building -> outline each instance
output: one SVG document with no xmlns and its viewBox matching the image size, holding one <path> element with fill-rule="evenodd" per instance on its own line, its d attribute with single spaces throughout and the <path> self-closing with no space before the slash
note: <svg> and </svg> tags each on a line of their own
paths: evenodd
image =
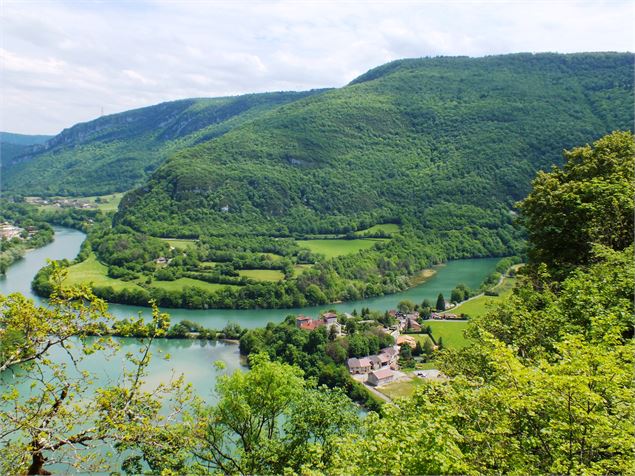
<svg viewBox="0 0 635 476">
<path fill-rule="evenodd" d="M 381 368 L 383 369 L 376 370 L 369 373 L 367 381 L 370 385 L 379 386 L 387 384 L 395 380 L 395 373 L 392 369 L 388 368 Z"/>
<path fill-rule="evenodd" d="M 396 369 L 398 364 L 399 356 L 399 347 L 396 345 L 392 346 L 381 349 L 381 354 L 385 354 L 389 359 L 389 366 L 394 369 Z"/>
<path fill-rule="evenodd" d="M 367 356 L 362 358 L 348 358 L 347 365 L 351 374 L 365 374 L 371 371 L 372 365 L 370 360 Z"/>
<path fill-rule="evenodd" d="M 311 317 L 300 315 L 296 317 L 296 327 L 303 330 L 312 331 L 321 326 L 327 326 L 328 333 L 333 327 L 337 335 L 341 335 L 342 327 L 337 320 L 337 315 L 334 313 L 325 313 L 321 319 L 312 319 Z"/>
</svg>

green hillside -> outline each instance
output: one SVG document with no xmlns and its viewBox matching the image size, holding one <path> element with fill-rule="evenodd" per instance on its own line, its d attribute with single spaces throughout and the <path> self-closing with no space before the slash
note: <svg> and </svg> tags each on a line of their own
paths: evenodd
<svg viewBox="0 0 635 476">
<path fill-rule="evenodd" d="M 188 99 L 166 103 L 107 116 L 69 128 L 42 145 L 22 150 L 3 160 L 2 188 L 12 192 L 33 195 L 45 195 L 82 196 L 125 191 L 141 184 L 167 157 L 184 148 L 220 136 L 240 124 L 282 104 L 315 94 L 321 91 L 300 92 L 282 92 L 207 99 Z"/>
<path fill-rule="evenodd" d="M 511 208 L 526 194 L 535 171 L 560 162 L 563 149 L 592 141 L 615 129 L 633 128 L 633 54 L 593 53 L 588 54 L 520 54 L 479 58 L 440 58 L 397 61 L 369 71 L 349 85 L 285 105 L 240 126 L 221 137 L 181 151 L 160 167 L 145 186 L 125 196 L 117 220 L 136 229 L 160 236 L 193 236 L 242 232 L 270 234 L 346 232 L 381 222 L 404 222 L 429 232 L 428 239 L 447 241 L 447 234 L 452 235 L 449 255 L 457 255 L 470 248 L 477 253 L 503 252 L 511 239 Z"/>
</svg>

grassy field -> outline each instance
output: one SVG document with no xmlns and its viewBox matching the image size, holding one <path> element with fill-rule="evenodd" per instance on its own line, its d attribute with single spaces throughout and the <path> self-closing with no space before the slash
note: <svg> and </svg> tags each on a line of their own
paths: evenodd
<svg viewBox="0 0 635 476">
<path fill-rule="evenodd" d="M 170 291 L 179 291 L 186 287 L 196 287 L 208 291 L 214 292 L 226 287 L 237 287 L 233 285 L 210 283 L 207 282 L 189 278 L 180 278 L 173 281 L 153 281 L 152 286 Z"/>
<path fill-rule="evenodd" d="M 383 239 L 355 239 L 351 240 L 337 239 L 333 239 L 331 240 L 298 240 L 297 242 L 299 246 L 309 249 L 311 252 L 321 254 L 325 256 L 328 259 L 344 255 L 353 254 L 365 249 L 369 249 L 379 242 L 386 241 Z"/>
<path fill-rule="evenodd" d="M 297 264 L 293 266 L 294 273 L 295 277 L 301 274 L 306 270 L 311 268 L 314 266 L 311 264 Z"/>
<path fill-rule="evenodd" d="M 86 197 L 89 202 L 96 204 L 97 208 L 105 212 L 110 211 L 117 211 L 118 207 L 125 192 L 116 193 L 109 195 L 99 197 L 100 201 L 102 203 L 96 203 L 96 200 L 98 197 Z"/>
<path fill-rule="evenodd" d="M 239 270 L 238 272 L 240 276 L 252 279 L 259 281 L 268 281 L 275 282 L 284 279 L 284 275 L 281 271 L 277 270 L 256 269 L 254 270 Z"/>
<path fill-rule="evenodd" d="M 180 250 L 184 250 L 191 246 L 195 246 L 196 240 L 181 239 L 164 239 L 168 244 L 176 249 Z"/>
<path fill-rule="evenodd" d="M 457 349 L 462 348 L 468 345 L 469 341 L 462 335 L 468 324 L 468 321 L 442 321 L 426 320 L 423 325 L 430 325 L 434 339 L 438 342 L 439 338 L 442 337 L 444 347 Z"/>
<path fill-rule="evenodd" d="M 283 259 L 284 257 L 281 255 L 280 255 L 273 253 L 262 253 L 262 256 L 272 261 L 278 261 Z"/>
<path fill-rule="evenodd" d="M 206 269 L 210 269 L 215 267 L 220 262 L 210 261 L 204 261 L 199 263 L 200 268 Z"/>
<path fill-rule="evenodd" d="M 412 337 L 417 341 L 420 342 L 423 347 L 424 343 L 426 340 L 430 340 L 430 337 L 426 334 L 406 334 Z"/>
<path fill-rule="evenodd" d="M 464 314 L 473 317 L 484 315 L 493 306 L 500 302 L 502 298 L 510 295 L 515 284 L 517 278 L 505 278 L 501 284 L 492 289 L 500 294 L 497 296 L 480 296 L 464 303 L 449 311 L 456 314 Z"/>
<path fill-rule="evenodd" d="M 379 232 L 382 232 L 388 234 L 392 234 L 399 233 L 400 229 L 400 226 L 396 224 L 379 224 L 371 227 L 367 229 L 355 232 L 355 236 L 363 236 Z"/>
<path fill-rule="evenodd" d="M 107 267 L 98 261 L 95 255 L 91 254 L 86 260 L 80 263 L 73 265 L 68 268 L 68 274 L 64 281 L 65 285 L 69 286 L 81 284 L 91 284 L 96 287 L 111 286 L 114 290 L 131 289 L 142 289 L 138 285 L 133 282 L 128 282 L 111 278 L 107 276 Z"/>
<path fill-rule="evenodd" d="M 414 392 L 416 388 L 425 384 L 425 382 L 421 379 L 413 376 L 412 380 L 404 380 L 393 383 L 377 388 L 377 390 L 392 399 L 410 397 Z"/>
</svg>

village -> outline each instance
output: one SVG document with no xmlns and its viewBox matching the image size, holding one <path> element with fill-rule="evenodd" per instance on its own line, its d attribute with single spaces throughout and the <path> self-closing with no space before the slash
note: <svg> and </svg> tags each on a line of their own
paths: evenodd
<svg viewBox="0 0 635 476">
<path fill-rule="evenodd" d="M 372 319 L 358 320 L 358 324 L 378 327 L 380 331 L 393 337 L 394 345 L 382 348 L 377 354 L 347 358 L 346 365 L 352 378 L 365 385 L 370 391 L 384 399 L 389 399 L 381 391 L 382 387 L 400 381 L 409 381 L 415 378 L 430 381 L 446 378 L 438 369 L 431 368 L 406 370 L 400 368 L 400 359 L 405 355 L 411 355 L 417 346 L 417 340 L 411 334 L 422 333 L 426 320 L 466 321 L 464 317 L 445 312 L 434 312 L 430 314 L 428 319 L 424 320 L 418 311 L 406 312 L 391 310 L 386 313 L 394 324 L 387 327 Z M 344 319 L 338 319 L 338 313 L 330 311 L 324 313 L 316 319 L 303 315 L 298 315 L 295 320 L 297 328 L 307 331 L 312 331 L 320 327 L 326 327 L 328 334 L 337 337 L 346 336 L 346 320 L 356 317 L 348 313 L 343 314 Z M 432 351 L 438 351 L 438 344 L 433 344 Z M 452 305 L 445 306 L 450 309 Z"/>
<path fill-rule="evenodd" d="M 20 240 L 27 239 L 32 236 L 36 234 L 38 230 L 36 226 L 29 226 L 25 228 L 21 228 L 8 222 L 2 222 L 0 225 L 0 239 L 5 240 L 11 240 L 15 238 Z"/>
<path fill-rule="evenodd" d="M 97 205 L 84 199 L 68 198 L 54 198 L 32 197 L 26 197 L 25 200 L 29 204 L 41 206 L 52 206 L 58 208 L 68 208 L 91 209 L 98 209 Z"/>
</svg>

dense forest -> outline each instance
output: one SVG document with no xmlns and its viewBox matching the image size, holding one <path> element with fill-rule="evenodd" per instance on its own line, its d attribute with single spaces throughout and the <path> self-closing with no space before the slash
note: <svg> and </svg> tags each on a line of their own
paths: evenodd
<svg viewBox="0 0 635 476">
<path fill-rule="evenodd" d="M 437 58 L 398 61 L 372 70 L 347 86 L 286 104 L 239 126 L 223 136 L 176 153 L 155 172 L 147 184 L 124 197 L 116 221 L 155 236 L 177 237 L 237 234 L 344 233 L 362 228 L 364 223 L 401 222 L 423 229 L 429 240 L 450 241 L 449 255 L 472 249 L 476 241 L 489 251 L 507 250 L 513 240 L 512 217 L 515 202 L 526 195 L 534 172 L 561 163 L 561 151 L 597 138 L 616 129 L 631 130 L 633 122 L 633 54 L 594 53 L 590 54 L 522 54 L 476 58 Z"/>
<path fill-rule="evenodd" d="M 105 306 L 87 287 L 56 289 L 48 308 L 39 308 L 19 295 L 0 297 L 0 370 L 20 369 L 2 391 L 0 402 L 0 435 L 6 435 L 0 467 L 6 473 L 42 474 L 49 466 L 62 461 L 82 471 L 120 471 L 126 474 L 356 474 L 628 474 L 632 469 L 635 426 L 635 393 L 632 385 L 634 310 L 632 296 L 635 279 L 634 248 L 635 142 L 630 131 L 610 135 L 566 155 L 564 167 L 537 175 L 528 197 L 518 206 L 527 230 L 530 252 L 512 294 L 482 317 L 472 319 L 466 333 L 470 345 L 459 350 L 444 349 L 437 358 L 446 378 L 421 385 L 411 397 L 399 399 L 363 416 L 320 359 L 327 355 L 335 362 L 356 353 L 356 345 L 379 347 L 379 337 L 363 331 L 344 337 L 295 331 L 289 322 L 242 335 L 241 350 L 251 353 L 249 371 L 222 375 L 216 386 L 217 401 L 209 404 L 194 398 L 181 378 L 159 385 L 146 381 L 152 342 L 170 332 L 170 318 L 155 307 L 150 325 L 137 318 L 147 336 L 139 345 L 139 351 L 128 353 L 125 378 L 96 389 L 88 372 L 73 380 L 66 366 L 47 357 L 50 348 L 77 345 L 86 355 L 111 348 L 107 339 L 88 339 L 110 317 Z M 606 217 L 622 217 L 611 221 L 610 234 L 602 223 Z M 563 222 L 563 214 L 584 218 Z M 53 270 L 54 282 L 59 284 L 59 269 Z"/>
</svg>

